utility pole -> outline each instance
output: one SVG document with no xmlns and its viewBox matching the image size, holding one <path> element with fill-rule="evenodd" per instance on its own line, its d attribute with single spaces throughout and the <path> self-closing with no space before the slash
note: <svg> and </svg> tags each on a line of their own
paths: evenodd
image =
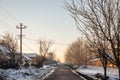
<svg viewBox="0 0 120 80">
<path fill-rule="evenodd" d="M 23 23 L 20 23 L 19 26 L 16 26 L 17 29 L 20 29 L 20 36 L 19 34 L 20 38 L 20 65 L 22 62 L 22 38 L 23 34 L 22 36 L 22 30 L 28 27 L 26 26 L 24 26 Z"/>
</svg>

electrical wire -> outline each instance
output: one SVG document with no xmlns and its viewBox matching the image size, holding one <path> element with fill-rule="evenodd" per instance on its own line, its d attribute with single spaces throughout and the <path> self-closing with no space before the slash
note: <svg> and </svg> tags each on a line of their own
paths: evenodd
<svg viewBox="0 0 120 80">
<path fill-rule="evenodd" d="M 32 39 L 34 38 L 24 37 L 25 39 L 35 41 L 35 42 L 39 40 Z M 57 43 L 53 42 L 53 44 L 60 45 L 68 45 L 70 44 L 61 43 Z M 50 42 L 45 42 L 48 43 Z"/>
<path fill-rule="evenodd" d="M 18 23 L 20 23 L 18 19 L 10 13 L 4 8 L 1 6 L 0 5 L 0 9 L 4 11 L 4 13 L 5 13 L 9 16 L 15 21 Z"/>
<path fill-rule="evenodd" d="M 23 45 L 30 50 L 34 52 L 36 52 L 36 51 L 27 46 L 23 41 Z"/>
</svg>

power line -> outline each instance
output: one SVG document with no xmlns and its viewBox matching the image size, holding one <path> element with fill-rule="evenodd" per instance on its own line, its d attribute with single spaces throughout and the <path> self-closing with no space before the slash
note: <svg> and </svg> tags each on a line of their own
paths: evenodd
<svg viewBox="0 0 120 80">
<path fill-rule="evenodd" d="M 34 52 L 36 52 L 36 51 L 27 46 L 23 41 L 23 45 L 30 50 Z"/>
<path fill-rule="evenodd" d="M 37 42 L 35 41 L 39 41 L 32 38 L 26 37 L 27 36 L 23 37 L 28 40 L 31 40 Z"/>
<path fill-rule="evenodd" d="M 6 22 L 4 22 L 2 21 L 4 20 L 0 21 L 0 24 L 3 25 L 5 25 L 3 26 L 8 28 L 12 26 L 8 23 Z"/>
<path fill-rule="evenodd" d="M 5 27 L 9 27 L 7 28 L 11 27 L 11 25 L 9 19 L 10 18 L 16 22 L 19 23 L 18 19 L 10 13 L 4 8 L 1 6 L 0 7 L 1 11 L 0 9 L 1 13 L 0 14 L 1 14 L 1 18 L 5 19 L 4 20 L 4 23 L 2 19 L 2 22 L 0 21 L 1 24 L 5 25 Z M 5 16 L 5 14 L 6 14 L 6 15 Z M 8 17 L 9 17 L 9 18 L 8 19 Z"/>
<path fill-rule="evenodd" d="M 24 37 L 25 39 L 35 41 L 35 42 L 39 40 L 32 39 L 34 38 Z M 53 42 L 53 44 L 60 45 L 68 45 L 70 44 L 61 43 L 57 43 Z M 50 42 L 45 42 L 48 43 Z"/>
<path fill-rule="evenodd" d="M 53 42 L 53 44 L 57 45 L 61 45 L 68 46 L 72 44 L 70 43 L 71 44 L 61 43 L 57 43 Z M 34 38 L 24 37 L 24 39 L 35 41 L 35 42 L 39 40 L 32 39 Z M 80 44 L 75 44 L 77 45 L 72 45 L 75 46 L 80 46 Z M 46 43 L 50 43 L 48 42 L 46 41 Z"/>
<path fill-rule="evenodd" d="M 1 6 L 0 7 L 8 16 L 9 16 L 13 19 L 18 23 L 20 23 L 18 19 L 10 13 L 4 8 Z"/>
<path fill-rule="evenodd" d="M 0 23 L 6 26 L 7 28 L 9 24 L 9 27 L 11 27 L 11 25 L 8 20 L 8 19 L 4 14 L 0 13 L 1 17 L 0 15 L 1 19 Z M 7 26 L 5 25 L 8 24 Z M 4 21 L 4 22 L 3 23 L 3 21 Z"/>
<path fill-rule="evenodd" d="M 6 23 L 10 25 L 10 24 L 8 23 L 9 21 L 8 21 L 8 18 L 2 14 L 0 13 L 1 14 L 1 19 L 2 19 L 2 21 L 4 21 Z M 3 19 L 5 19 L 3 20 Z"/>
<path fill-rule="evenodd" d="M 66 45 L 66 46 L 70 44 L 60 43 L 55 43 L 53 44 L 62 45 Z"/>
</svg>

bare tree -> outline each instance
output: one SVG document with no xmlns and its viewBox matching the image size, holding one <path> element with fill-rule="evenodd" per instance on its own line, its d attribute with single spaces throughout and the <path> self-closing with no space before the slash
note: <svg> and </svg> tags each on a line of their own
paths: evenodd
<svg viewBox="0 0 120 80">
<path fill-rule="evenodd" d="M 104 40 L 105 41 L 101 41 L 98 37 L 97 39 L 95 39 L 91 42 L 89 42 L 89 49 L 88 47 L 89 51 L 93 52 L 93 54 L 95 54 L 97 58 L 99 58 L 102 64 L 104 71 L 104 76 L 106 80 L 107 78 L 107 66 L 108 60 L 106 56 L 107 53 L 109 56 L 109 43 L 108 42 Z"/>
<path fill-rule="evenodd" d="M 53 42 L 52 41 L 48 41 L 44 39 L 42 40 L 43 39 L 39 39 L 38 43 L 39 47 L 39 54 L 37 57 L 37 59 L 39 55 L 39 59 L 41 60 L 38 60 L 37 64 L 38 62 L 38 67 L 41 67 L 42 66 L 44 61 L 45 61 L 46 55 L 48 52 L 50 48 L 53 44 Z"/>
<path fill-rule="evenodd" d="M 71 14 L 71 15 L 74 19 L 77 27 L 81 33 L 82 34 L 91 42 L 92 39 L 93 41 L 95 37 L 100 42 L 102 42 L 97 46 L 101 47 L 98 50 L 100 54 L 104 52 L 106 50 L 101 50 L 101 49 L 104 44 L 105 41 L 107 41 L 107 42 L 110 46 L 109 45 L 110 54 L 105 52 L 104 55 L 104 57 L 108 59 L 111 63 L 115 64 L 118 68 L 119 74 L 119 80 L 120 80 L 120 24 L 120 0 L 72 0 L 72 3 L 66 3 L 66 8 Z M 101 46 L 100 44 L 102 44 L 102 46 Z M 103 48 L 106 49 L 106 47 Z"/>
<path fill-rule="evenodd" d="M 16 60 L 15 55 L 18 49 L 18 39 L 16 37 L 9 33 L 4 33 L 6 34 L 2 36 L 2 40 L 1 44 L 4 48 L 5 46 L 6 51 L 8 54 L 12 62 L 15 62 Z"/>
<path fill-rule="evenodd" d="M 78 38 L 76 42 L 75 40 L 68 48 L 66 52 L 65 58 L 66 62 L 78 65 L 85 65 L 86 66 L 89 59 L 90 59 L 90 55 L 87 51 L 85 44 L 82 40 Z"/>
</svg>

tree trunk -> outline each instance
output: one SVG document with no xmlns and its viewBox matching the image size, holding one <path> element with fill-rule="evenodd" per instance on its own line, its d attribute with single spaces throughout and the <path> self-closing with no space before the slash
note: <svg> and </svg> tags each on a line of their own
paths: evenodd
<svg viewBox="0 0 120 80">
<path fill-rule="evenodd" d="M 104 57 L 105 60 L 103 60 L 103 64 L 104 72 L 104 79 L 102 80 L 108 80 L 107 73 L 107 61 Z"/>
<path fill-rule="evenodd" d="M 87 60 L 85 60 L 85 67 L 87 67 Z"/>
<path fill-rule="evenodd" d="M 106 80 L 107 76 L 107 68 L 108 67 L 104 66 L 104 77 Z"/>
</svg>

